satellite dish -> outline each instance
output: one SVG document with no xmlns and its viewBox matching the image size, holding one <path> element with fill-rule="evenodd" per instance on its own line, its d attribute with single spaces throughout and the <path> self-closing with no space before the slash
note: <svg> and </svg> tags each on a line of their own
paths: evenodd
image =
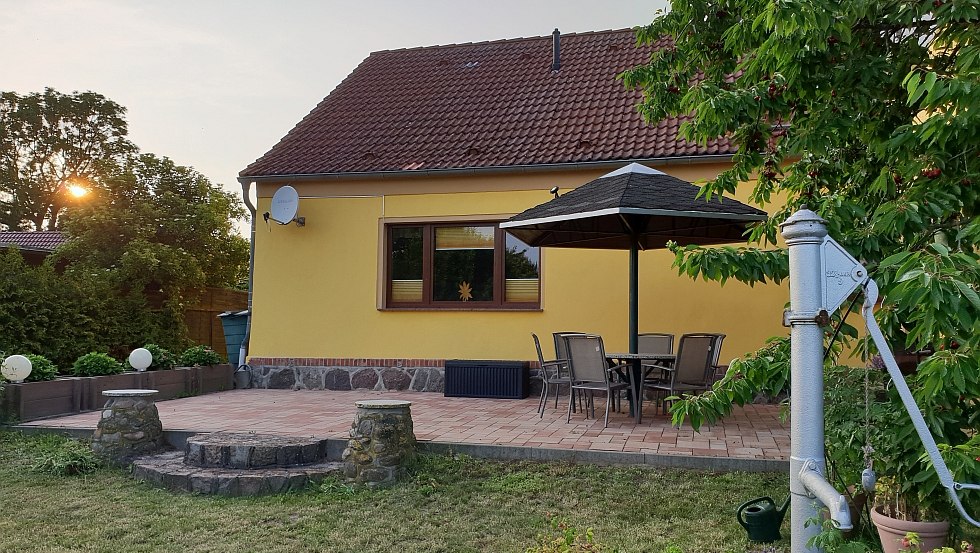
<svg viewBox="0 0 980 553">
<path fill-rule="evenodd" d="M 299 197 L 298 192 L 292 187 L 287 185 L 278 189 L 273 196 L 271 203 L 271 209 L 269 214 L 271 219 L 281 225 L 287 225 L 292 222 L 296 222 L 299 227 L 305 225 L 305 218 L 301 217 L 297 218 L 296 215 L 298 207 Z"/>
</svg>

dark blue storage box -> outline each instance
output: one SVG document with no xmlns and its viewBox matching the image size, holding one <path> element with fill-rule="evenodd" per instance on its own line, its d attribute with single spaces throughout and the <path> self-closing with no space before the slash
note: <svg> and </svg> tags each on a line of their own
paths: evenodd
<svg viewBox="0 0 980 553">
<path fill-rule="evenodd" d="M 529 362 L 523 361 L 447 360 L 445 364 L 445 379 L 444 396 L 449 397 L 464 397 L 518 399 L 528 398 L 529 392 Z"/>
</svg>

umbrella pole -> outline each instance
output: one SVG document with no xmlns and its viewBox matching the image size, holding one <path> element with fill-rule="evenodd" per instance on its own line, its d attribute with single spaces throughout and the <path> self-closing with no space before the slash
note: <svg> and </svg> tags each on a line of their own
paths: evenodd
<svg viewBox="0 0 980 553">
<path fill-rule="evenodd" d="M 635 238 L 630 247 L 629 272 L 629 353 L 638 353 L 638 250 L 638 246 Z"/>
<path fill-rule="evenodd" d="M 638 255 L 639 251 L 638 240 L 635 236 L 631 242 L 629 266 L 629 353 L 638 354 Z M 633 359 L 631 370 L 632 397 L 631 406 L 636 423 L 641 422 L 642 410 L 642 377 L 641 363 L 640 359 Z"/>
</svg>

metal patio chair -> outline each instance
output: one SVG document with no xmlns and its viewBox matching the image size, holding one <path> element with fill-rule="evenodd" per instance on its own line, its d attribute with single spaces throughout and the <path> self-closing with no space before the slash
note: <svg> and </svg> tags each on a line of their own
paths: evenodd
<svg viewBox="0 0 980 553">
<path fill-rule="evenodd" d="M 588 418 L 590 409 L 593 418 L 595 416 L 594 403 L 595 391 L 605 391 L 607 396 L 605 410 L 604 427 L 608 427 L 608 421 L 610 405 L 615 399 L 614 394 L 628 388 L 629 384 L 625 382 L 611 382 L 610 377 L 610 370 L 601 337 L 594 335 L 584 335 L 574 334 L 563 337 L 566 342 L 572 381 L 571 389 L 583 392 L 586 397 L 586 406 L 585 413 Z M 568 423 L 571 419 L 573 400 L 570 396 L 567 419 Z"/>
<path fill-rule="evenodd" d="M 542 381 L 542 389 L 538 405 L 539 418 L 542 418 L 551 388 L 554 387 L 555 391 L 555 407 L 557 410 L 558 404 L 559 386 L 563 384 L 567 385 L 571 385 L 567 359 L 558 358 L 554 360 L 545 361 L 542 351 L 540 342 L 536 334 L 532 333 L 532 337 L 535 345 L 540 367 L 539 372 L 539 376 Z"/>
<path fill-rule="evenodd" d="M 709 389 L 713 383 L 722 378 L 727 370 L 727 365 L 719 365 L 721 351 L 723 342 L 727 334 L 713 334 L 715 337 L 715 342 L 712 347 L 713 349 L 711 365 L 708 370 L 706 381 Z"/>
<path fill-rule="evenodd" d="M 663 407 L 665 413 L 667 408 L 667 398 L 682 393 L 697 393 L 707 390 L 710 385 L 709 375 L 713 370 L 713 362 L 716 358 L 715 353 L 715 344 L 719 342 L 717 334 L 685 334 L 680 337 L 677 355 L 672 366 L 656 365 L 656 367 L 667 374 L 666 380 L 644 383 L 644 388 L 655 392 L 664 394 Z"/>
<path fill-rule="evenodd" d="M 638 353 L 673 354 L 673 347 L 674 335 L 669 333 L 643 333 L 638 335 L 637 348 Z M 654 361 L 643 361 L 642 366 L 645 381 L 660 381 L 665 380 L 666 374 L 658 370 L 663 363 L 658 363 Z M 655 373 L 650 376 L 646 376 L 652 371 Z"/>
</svg>

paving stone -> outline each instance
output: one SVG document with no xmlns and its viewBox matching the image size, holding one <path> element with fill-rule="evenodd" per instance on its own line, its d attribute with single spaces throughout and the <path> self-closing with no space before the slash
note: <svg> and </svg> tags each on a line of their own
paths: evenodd
<svg viewBox="0 0 980 553">
<path fill-rule="evenodd" d="M 704 433 L 694 433 L 687 424 L 679 431 L 671 426 L 669 417 L 657 411 L 657 404 L 645 403 L 643 423 L 637 424 L 625 413 L 611 413 L 609 429 L 602 429 L 602 419 L 586 419 L 582 413 L 572 413 L 571 423 L 566 423 L 567 395 L 562 394 L 557 410 L 549 403 L 542 419 L 537 412 L 537 396 L 519 400 L 444 397 L 440 394 L 407 391 L 381 392 L 366 390 L 344 391 L 301 391 L 262 389 L 247 389 L 158 402 L 160 416 L 165 428 L 224 430 L 234 433 L 254 432 L 309 439 L 312 434 L 326 439 L 318 443 L 324 450 L 323 459 L 340 460 L 349 439 L 348 435 L 356 408 L 353 402 L 365 399 L 401 399 L 413 402 L 414 432 L 423 445 L 440 444 L 454 451 L 464 451 L 463 446 L 487 444 L 509 449 L 522 439 L 525 447 L 513 450 L 537 451 L 543 448 L 587 450 L 596 438 L 626 438 L 624 448 L 638 448 L 642 451 L 657 453 L 659 444 L 666 446 L 663 452 L 693 466 L 691 448 L 677 448 L 677 441 L 707 441 L 709 450 L 725 448 L 725 458 L 741 461 L 764 460 L 773 462 L 768 466 L 779 467 L 790 457 L 789 423 L 779 419 L 779 405 L 751 405 L 735 408 L 733 413 L 714 424 Z M 45 428 L 61 433 L 66 431 L 91 433 L 99 419 L 100 411 L 31 422 L 18 426 L 26 430 Z M 176 432 L 167 431 L 168 440 L 184 441 Z M 416 376 L 431 373 L 430 368 L 416 368 Z M 760 437 L 771 437 L 772 441 L 762 445 Z M 597 407 L 601 410 L 603 398 L 599 398 Z"/>
</svg>

